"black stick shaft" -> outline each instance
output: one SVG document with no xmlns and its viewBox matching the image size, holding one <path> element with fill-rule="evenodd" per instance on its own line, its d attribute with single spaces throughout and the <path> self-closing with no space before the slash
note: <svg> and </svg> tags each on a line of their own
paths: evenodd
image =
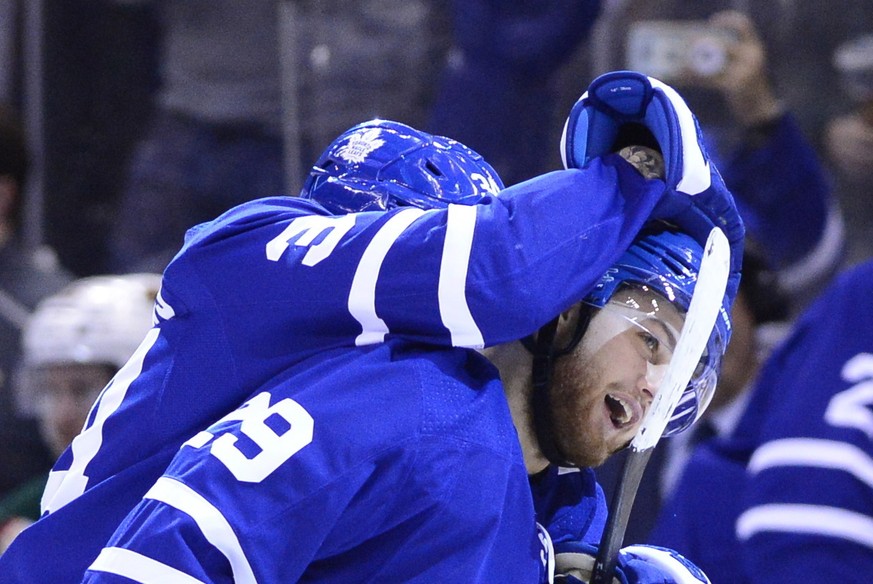
<svg viewBox="0 0 873 584">
<path fill-rule="evenodd" d="M 641 451 L 630 450 L 623 466 L 622 473 L 618 488 L 614 494 L 610 506 L 610 510 L 605 531 L 601 540 L 590 584 L 611 584 L 617 562 L 619 550 L 621 549 L 630 514 L 643 473 L 654 449 L 649 448 Z"/>
</svg>

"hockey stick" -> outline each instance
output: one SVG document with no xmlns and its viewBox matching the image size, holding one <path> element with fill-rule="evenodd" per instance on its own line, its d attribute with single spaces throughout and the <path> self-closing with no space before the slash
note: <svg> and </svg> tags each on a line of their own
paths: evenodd
<svg viewBox="0 0 873 584">
<path fill-rule="evenodd" d="M 715 324 L 724 295 L 730 268 L 730 247 L 724 234 L 717 226 L 709 233 L 694 291 L 681 333 L 663 381 L 639 430 L 631 443 L 618 488 L 612 499 L 607 525 L 601 540 L 590 584 L 611 584 L 630 513 L 642 475 L 654 448 L 662 435 L 684 390 L 688 384 L 700 359 Z"/>
</svg>

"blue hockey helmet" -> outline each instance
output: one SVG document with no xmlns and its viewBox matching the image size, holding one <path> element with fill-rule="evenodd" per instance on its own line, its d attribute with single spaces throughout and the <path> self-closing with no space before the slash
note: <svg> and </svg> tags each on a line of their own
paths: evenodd
<svg viewBox="0 0 873 584">
<path fill-rule="evenodd" d="M 602 277 L 585 299 L 585 303 L 601 309 L 624 287 L 635 287 L 656 292 L 668 300 L 684 314 L 688 310 L 703 256 L 703 249 L 693 238 L 662 223 L 656 223 L 647 227 L 637 238 L 634 243 Z M 723 355 L 729 340 L 731 327 L 729 307 L 723 301 L 715 326 L 702 357 L 664 432 L 665 436 L 676 434 L 687 428 L 702 415 L 713 395 Z"/>
<path fill-rule="evenodd" d="M 390 209 L 400 206 L 411 206 L 424 209 L 443 208 L 451 203 L 471 205 L 497 193 L 504 187 L 498 174 L 480 155 L 457 141 L 423 132 L 401 123 L 376 119 L 355 126 L 343 133 L 329 145 L 312 168 L 300 194 L 302 198 L 314 200 L 333 213 L 343 213 Z"/>
</svg>

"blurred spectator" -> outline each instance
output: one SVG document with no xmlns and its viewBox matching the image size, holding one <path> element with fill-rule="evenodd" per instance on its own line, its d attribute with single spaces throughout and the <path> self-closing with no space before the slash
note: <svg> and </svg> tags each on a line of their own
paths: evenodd
<svg viewBox="0 0 873 584">
<path fill-rule="evenodd" d="M 837 192 L 847 213 L 847 237 L 849 244 L 849 262 L 854 264 L 873 256 L 873 240 L 870 236 L 870 227 L 873 222 L 873 36 L 869 34 L 849 40 L 838 48 L 834 55 L 834 65 L 840 76 L 844 93 L 852 99 L 851 109 L 832 119 L 827 125 L 826 142 L 828 158 L 834 168 L 838 183 Z"/>
<path fill-rule="evenodd" d="M 299 129 L 301 172 L 294 179 L 302 181 L 292 194 L 296 194 L 311 163 L 340 134 L 353 125 L 375 117 L 394 120 L 416 127 L 423 127 L 432 108 L 437 81 L 444 65 L 451 41 L 452 29 L 450 0 L 308 0 L 289 2 L 295 9 L 283 24 L 283 34 L 297 39 L 296 80 L 283 75 L 284 93 L 297 88 L 296 110 Z"/>
<path fill-rule="evenodd" d="M 133 274 L 125 276 L 96 276 L 75 281 L 56 294 L 43 300 L 28 321 L 24 332 L 23 349 L 22 392 L 35 403 L 38 414 L 39 434 L 54 460 L 59 457 L 83 427 L 91 406 L 103 388 L 133 353 L 151 325 L 154 301 L 160 284 L 160 276 L 156 274 Z M 0 501 L 0 554 L 21 530 L 39 517 L 40 501 L 49 473 L 45 471 L 19 487 Z"/>
<path fill-rule="evenodd" d="M 161 271 L 180 245 L 185 230 L 243 201 L 286 192 L 286 175 L 300 161 L 287 159 L 285 148 L 310 161 L 341 131 L 360 120 L 380 116 L 420 126 L 429 106 L 433 82 L 448 43 L 448 27 L 440 24 L 449 12 L 439 0 L 300 1 L 259 0 L 245 3 L 230 0 L 114 0 L 121 4 L 153 4 L 163 28 L 160 86 L 150 127 L 135 151 L 112 239 L 112 271 Z"/>
<path fill-rule="evenodd" d="M 653 543 L 681 548 L 716 582 L 792 584 L 813 579 L 844 583 L 868 583 L 873 572 L 873 423 L 870 410 L 873 357 L 870 351 L 873 326 L 873 262 L 868 261 L 839 276 L 797 321 L 790 336 L 776 349 L 763 367 L 738 424 L 726 438 L 712 441 L 695 451 L 651 538 Z"/>
<path fill-rule="evenodd" d="M 791 300 L 792 312 L 796 312 L 816 295 L 844 261 L 845 241 L 843 213 L 834 194 L 831 181 L 818 154 L 770 82 L 768 53 L 749 16 L 735 11 L 715 13 L 708 21 L 712 26 L 729 32 L 737 39 L 728 45 L 725 65 L 721 73 L 708 78 L 698 77 L 701 86 L 710 85 L 722 94 L 737 125 L 742 131 L 739 141 L 725 158 L 724 179 L 737 199 L 739 208 L 748 230 L 759 244 L 768 264 L 777 270 L 780 285 Z"/>
<path fill-rule="evenodd" d="M 751 2 L 747 0 L 712 0 L 705 2 L 689 2 L 685 0 L 607 0 L 607 9 L 597 24 L 592 51 L 597 60 L 594 73 L 627 66 L 627 38 L 631 22 L 651 20 L 706 20 L 714 13 L 726 10 L 736 10 L 744 13 L 751 19 L 769 54 L 769 74 L 777 95 L 795 115 L 803 132 L 817 148 L 821 145 L 823 130 L 828 120 L 846 109 L 849 98 L 831 90 L 838 85 L 838 77 L 831 64 L 831 56 L 836 48 L 847 39 L 873 30 L 873 15 L 868 0 L 781 0 L 777 2 Z M 701 122 L 712 128 L 719 127 L 729 136 L 732 119 L 719 113 L 726 110 L 722 96 L 712 90 L 693 97 L 684 86 L 680 91 L 688 99 Z"/>
<path fill-rule="evenodd" d="M 560 123 L 555 121 L 561 69 L 587 37 L 600 11 L 601 0 L 529 0 L 510 2 L 495 2 L 488 0 L 459 0 L 453 3 L 454 43 L 435 102 L 429 129 L 437 134 L 451 136 L 471 146 L 492 163 L 508 186 L 554 168 L 560 161 L 550 156 L 560 136 Z M 573 76 L 572 99 L 578 98 L 579 72 Z M 560 110 L 562 119 L 572 102 Z"/>
<path fill-rule="evenodd" d="M 161 271 L 189 227 L 215 216 L 244 199 L 281 193 L 282 189 L 282 155 L 277 18 L 277 1 L 260 1 L 242 4 L 237 2 L 118 0 L 122 4 L 154 4 L 162 30 L 160 61 L 161 87 L 157 94 L 151 120 L 140 143 L 135 147 L 110 243 L 110 268 L 112 272 Z"/>
<path fill-rule="evenodd" d="M 18 416 L 18 406 L 14 390 L 14 376 L 19 357 L 20 332 L 32 309 L 41 298 L 56 291 L 71 280 L 72 276 L 59 267 L 52 251 L 46 248 L 32 249 L 25 246 L 21 238 L 21 222 L 24 203 L 23 198 L 29 162 L 27 146 L 19 118 L 10 110 L 0 106 L 0 496 L 31 476 L 49 470 L 53 461 L 34 438 L 35 433 L 33 422 Z"/>
<path fill-rule="evenodd" d="M 873 31 L 873 13 L 867 0 L 788 0 L 777 2 L 753 2 L 733 0 L 716 0 L 709 2 L 685 2 L 679 0 L 609 0 L 594 35 L 593 53 L 598 59 L 593 72 L 625 66 L 634 59 L 629 53 L 635 22 L 715 23 L 712 14 L 729 8 L 743 13 L 752 23 L 766 53 L 765 77 L 782 107 L 794 119 L 790 127 L 780 132 L 785 139 L 794 133 L 825 160 L 826 153 L 835 171 L 826 178 L 834 195 L 828 205 L 840 202 L 845 218 L 845 232 L 840 236 L 837 214 L 821 212 L 819 221 L 830 227 L 828 237 L 817 239 L 823 246 L 815 253 L 805 253 L 806 261 L 793 261 L 788 255 L 780 259 L 778 246 L 783 230 L 756 225 L 756 217 L 744 213 L 748 224 L 769 255 L 771 244 L 778 254 L 768 256 L 779 270 L 783 288 L 791 294 L 795 312 L 821 290 L 835 266 L 855 263 L 873 253 L 867 230 L 873 215 L 867 194 L 869 181 L 854 181 L 839 167 L 850 168 L 853 175 L 866 166 L 863 161 L 865 128 L 860 119 L 857 96 L 837 89 L 845 76 L 833 64 L 833 55 L 849 40 Z M 716 159 L 726 160 L 720 166 L 741 204 L 749 202 L 737 183 L 730 153 L 749 139 L 747 130 L 735 122 L 738 110 L 756 111 L 756 104 L 743 100 L 742 92 L 734 93 L 741 100 L 731 103 L 730 94 L 710 85 L 685 87 L 677 84 L 711 137 L 717 137 Z M 809 181 L 802 173 L 801 159 L 778 155 L 762 168 L 738 167 L 753 187 L 759 171 L 803 184 Z M 788 226 L 802 223 L 815 230 L 815 225 L 799 219 L 789 201 L 766 197 L 762 202 L 771 201 L 773 213 L 763 213 Z M 814 240 L 810 233 L 789 231 L 790 239 L 783 239 L 789 249 L 804 250 L 792 240 Z M 833 256 L 843 241 L 842 259 L 835 261 Z M 755 190 L 764 194 L 773 187 L 766 186 Z M 771 232 L 769 243 L 761 232 Z M 820 162 L 816 162 L 815 171 L 820 173 Z"/>
</svg>

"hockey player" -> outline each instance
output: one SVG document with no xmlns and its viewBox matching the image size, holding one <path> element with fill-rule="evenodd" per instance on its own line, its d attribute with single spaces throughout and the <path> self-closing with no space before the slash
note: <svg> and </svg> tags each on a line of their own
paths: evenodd
<svg viewBox="0 0 873 584">
<path fill-rule="evenodd" d="M 873 291 L 873 262 L 867 262 L 839 275 L 823 294 L 799 317 L 790 334 L 764 364 L 738 424 L 729 436 L 706 444 L 693 455 L 651 538 L 660 545 L 680 546 L 705 569 L 714 582 L 785 584 L 817 579 L 843 583 L 868 583 L 873 573 L 873 418 L 871 414 L 873 363 L 869 331 L 873 330 L 873 309 L 867 299 Z"/>
<path fill-rule="evenodd" d="M 56 457 L 60 456 L 84 425 L 90 408 L 100 391 L 133 353 L 145 333 L 152 325 L 154 300 L 160 285 L 160 274 L 131 274 L 122 276 L 96 276 L 80 279 L 40 302 L 28 320 L 23 332 L 23 367 L 21 371 L 20 391 L 36 412 L 42 439 L 49 451 Z M 0 554 L 21 530 L 39 517 L 40 498 L 45 486 L 47 473 L 24 484 L 0 501 Z"/>
<path fill-rule="evenodd" d="M 716 172 L 710 177 L 690 116 L 680 126 L 672 99 L 643 83 L 613 107 L 637 103 L 635 115 L 605 108 L 586 121 L 616 135 L 623 121 L 672 115 L 654 134 L 670 154 L 666 182 L 643 179 L 602 140 L 582 153 L 586 168 L 553 173 L 499 193 L 499 180 L 485 162 L 463 146 L 388 122 L 365 124 L 340 137 L 316 165 L 300 199 L 276 198 L 251 202 L 191 231 L 181 252 L 167 268 L 157 309 L 159 323 L 95 405 L 93 418 L 58 463 L 45 495 L 44 516 L 16 541 L 2 567 L 22 581 L 69 581 L 90 566 L 95 581 L 116 571 L 142 581 L 149 573 L 211 581 L 368 580 L 477 581 L 505 574 L 518 581 L 538 581 L 543 569 L 527 477 L 547 460 L 536 455 L 528 469 L 494 366 L 470 348 L 515 342 L 578 303 L 631 243 L 646 221 L 663 216 L 698 231 L 704 223 L 727 226 L 732 241 L 742 241 L 742 227 Z M 634 432 L 646 400 L 603 394 L 596 406 L 602 413 L 604 453 L 622 446 Z M 88 534 L 55 555 L 63 561 L 29 572 L 26 556 L 78 523 L 90 525 Z M 702 167 L 713 186 L 693 199 L 676 185 Z M 684 424 L 704 405 L 706 383 L 695 383 Z M 668 341 L 682 312 L 676 308 L 652 337 Z M 581 465 L 576 447 L 558 451 Z M 557 338 L 577 319 L 568 312 Z M 104 551 L 100 550 L 123 519 L 123 524 Z M 176 480 L 190 472 L 192 487 Z M 652 305 L 651 295 L 632 299 Z M 622 88 L 640 80 L 620 79 Z"/>
</svg>

